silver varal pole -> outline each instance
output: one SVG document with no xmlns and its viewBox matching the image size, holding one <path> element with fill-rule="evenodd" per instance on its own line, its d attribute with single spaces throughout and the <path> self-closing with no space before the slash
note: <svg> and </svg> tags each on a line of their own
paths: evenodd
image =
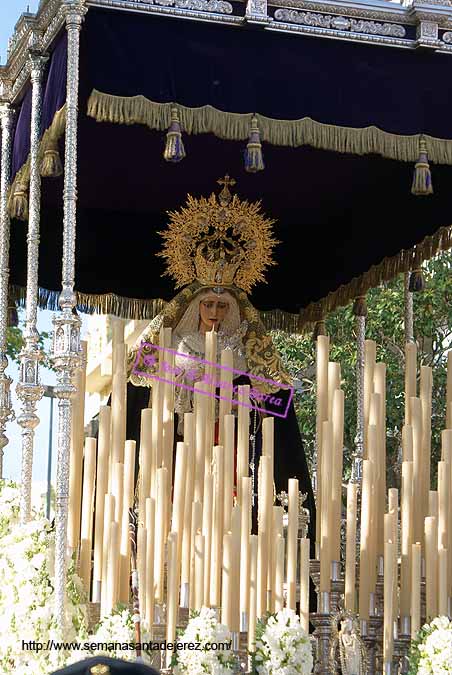
<svg viewBox="0 0 452 675">
<path fill-rule="evenodd" d="M 356 369 L 357 405 L 357 419 L 355 443 L 355 450 L 352 469 L 352 481 L 361 484 L 362 478 L 362 467 L 364 447 L 364 350 L 366 323 L 366 315 L 356 315 L 356 331 L 357 353 Z"/>
<path fill-rule="evenodd" d="M 5 372 L 8 365 L 6 350 L 8 319 L 9 252 L 10 240 L 10 220 L 7 207 L 7 195 L 9 187 L 12 150 L 12 133 L 14 113 L 9 103 L 0 103 L 0 116 L 2 136 L 1 150 L 0 207 L 0 479 L 3 478 L 3 461 L 4 449 L 8 442 L 6 434 L 6 424 L 14 418 L 11 397 L 11 388 L 12 380 Z"/>
<path fill-rule="evenodd" d="M 27 239 L 27 270 L 25 343 L 20 355 L 20 367 L 19 382 L 16 389 L 17 394 L 22 403 L 21 411 L 17 420 L 22 429 L 22 456 L 20 516 L 23 523 L 30 519 L 33 454 L 35 429 L 40 421 L 36 413 L 36 405 L 43 395 L 39 374 L 39 363 L 42 358 L 37 327 L 38 273 L 40 226 L 40 190 L 41 182 L 39 162 L 40 125 L 42 102 L 42 81 L 46 58 L 31 50 L 30 57 L 30 65 L 32 90 L 30 165 L 29 216 Z"/>
<path fill-rule="evenodd" d="M 63 240 L 62 289 L 59 300 L 61 312 L 53 318 L 54 332 L 53 359 L 57 370 L 57 383 L 55 393 L 58 399 L 58 443 L 56 499 L 55 582 L 55 614 L 59 631 L 64 635 L 65 621 L 67 556 L 67 534 L 71 425 L 71 400 L 77 392 L 71 380 L 76 370 L 81 366 L 82 354 L 80 340 L 81 321 L 73 309 L 77 303 L 74 288 L 75 266 L 77 154 L 77 133 L 80 31 L 86 9 L 83 0 L 65 0 L 62 6 L 65 14 L 68 42 L 66 120 L 64 182 L 64 217 Z"/>
</svg>

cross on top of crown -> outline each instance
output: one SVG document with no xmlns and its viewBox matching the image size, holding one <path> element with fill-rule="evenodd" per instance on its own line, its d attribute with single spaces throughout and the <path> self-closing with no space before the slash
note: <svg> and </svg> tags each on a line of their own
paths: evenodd
<svg viewBox="0 0 452 675">
<path fill-rule="evenodd" d="M 231 179 L 227 173 L 224 178 L 217 181 L 218 184 L 224 186 L 227 190 L 227 188 L 235 186 L 236 182 L 232 177 Z"/>
<path fill-rule="evenodd" d="M 233 187 L 236 183 L 235 179 L 232 178 L 231 179 L 227 173 L 224 178 L 217 181 L 218 184 L 224 186 L 219 195 L 219 200 L 221 205 L 224 206 L 228 205 L 232 201 L 232 196 L 229 187 Z"/>
</svg>

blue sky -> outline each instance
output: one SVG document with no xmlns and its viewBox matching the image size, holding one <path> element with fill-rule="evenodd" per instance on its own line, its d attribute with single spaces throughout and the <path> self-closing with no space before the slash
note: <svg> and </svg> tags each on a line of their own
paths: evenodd
<svg viewBox="0 0 452 675">
<path fill-rule="evenodd" d="M 8 40 L 11 37 L 14 31 L 14 27 L 21 14 L 27 10 L 27 6 L 29 6 L 31 12 L 36 12 L 39 4 L 39 0 L 0 0 L 0 63 L 5 65 Z"/>
</svg>

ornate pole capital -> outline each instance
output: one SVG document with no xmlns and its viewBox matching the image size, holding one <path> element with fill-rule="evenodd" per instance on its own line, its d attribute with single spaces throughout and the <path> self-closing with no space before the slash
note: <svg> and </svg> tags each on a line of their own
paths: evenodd
<svg viewBox="0 0 452 675">
<path fill-rule="evenodd" d="M 46 55 L 44 55 L 34 49 L 30 49 L 28 63 L 30 70 L 30 78 L 32 85 L 37 84 L 41 84 L 45 68 L 47 62 L 49 57 Z"/>
<path fill-rule="evenodd" d="M 14 418 L 14 412 L 12 408 L 11 393 L 12 380 L 5 373 L 9 361 L 6 356 L 6 346 L 8 322 L 8 299 L 9 267 L 10 221 L 7 206 L 7 195 L 9 187 L 12 149 L 12 131 L 15 112 L 8 102 L 2 101 L 0 105 L 0 123 L 2 132 L 1 155 L 0 204 L 0 478 L 3 478 L 3 456 L 4 448 L 8 443 L 8 439 L 5 433 L 6 429 L 6 424 Z"/>
<path fill-rule="evenodd" d="M 63 0 L 62 7 L 62 11 L 65 17 L 67 29 L 68 28 L 81 30 L 84 16 L 88 10 L 86 6 L 85 0 Z"/>
</svg>

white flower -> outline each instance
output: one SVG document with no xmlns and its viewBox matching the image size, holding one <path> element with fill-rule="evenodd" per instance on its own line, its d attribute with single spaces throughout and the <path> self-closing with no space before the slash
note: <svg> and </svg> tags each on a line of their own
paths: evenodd
<svg viewBox="0 0 452 675">
<path fill-rule="evenodd" d="M 200 643 L 200 650 L 181 649 L 175 652 L 175 664 L 173 669 L 174 675 L 204 675 L 208 673 L 214 675 L 232 675 L 236 666 L 236 660 L 229 648 L 212 651 L 205 645 L 216 643 L 231 643 L 231 636 L 227 627 L 217 622 L 215 611 L 209 608 L 203 607 L 198 615 L 191 618 L 184 632 L 178 639 L 178 643 Z"/>
<path fill-rule="evenodd" d="M 301 626 L 299 616 L 291 609 L 285 608 L 274 615 L 269 617 L 260 638 L 256 640 L 256 651 L 254 655 L 255 664 L 259 675 L 307 675 L 312 672 L 313 664 L 312 652 L 309 637 Z"/>
<path fill-rule="evenodd" d="M 34 640 L 46 644 L 48 639 L 62 639 L 56 635 L 53 602 L 53 587 L 54 533 L 49 522 L 40 514 L 33 512 L 31 520 L 25 524 L 19 523 L 20 492 L 18 486 L 0 480 L 0 675 L 29 675 L 46 675 L 64 666 L 68 656 L 66 652 L 22 649 L 22 641 Z M 70 564 L 68 571 L 67 623 L 68 627 L 64 640 L 83 639 L 86 634 L 86 608 L 83 594 L 79 592 L 76 598 L 71 589 L 79 587 L 80 582 Z"/>
<path fill-rule="evenodd" d="M 434 618 L 431 623 L 424 626 L 422 630 L 427 633 L 423 639 L 417 646 L 420 657 L 418 665 L 418 675 L 448 675 L 452 674 L 452 622 L 446 616 Z"/>
</svg>

